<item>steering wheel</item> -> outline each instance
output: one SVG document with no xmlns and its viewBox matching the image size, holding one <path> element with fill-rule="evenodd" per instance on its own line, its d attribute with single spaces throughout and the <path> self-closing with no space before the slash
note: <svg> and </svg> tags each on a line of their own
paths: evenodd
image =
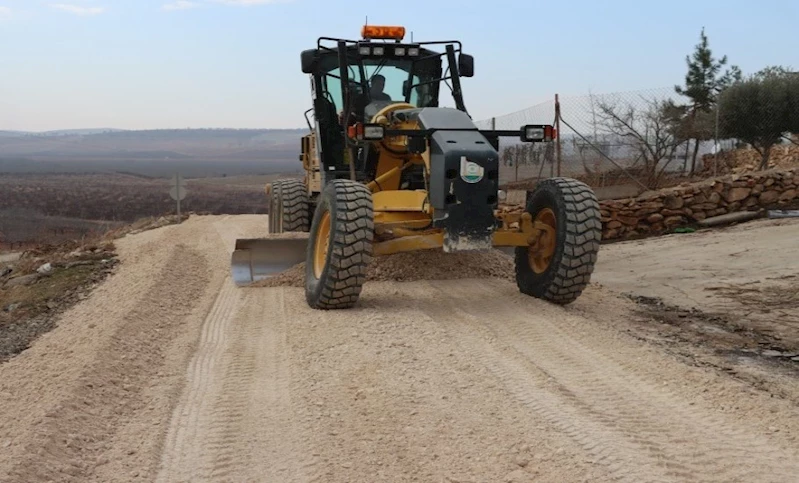
<svg viewBox="0 0 799 483">
<path fill-rule="evenodd" d="M 377 123 L 380 117 L 386 117 L 387 119 L 388 114 L 394 111 L 402 109 L 415 109 L 416 106 L 408 103 L 402 102 L 398 102 L 384 107 L 377 112 L 371 119 L 371 123 Z"/>
</svg>

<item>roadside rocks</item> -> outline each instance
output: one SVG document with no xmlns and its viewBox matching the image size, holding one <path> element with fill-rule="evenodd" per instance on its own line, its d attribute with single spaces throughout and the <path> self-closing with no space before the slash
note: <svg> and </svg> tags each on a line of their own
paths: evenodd
<svg viewBox="0 0 799 483">
<path fill-rule="evenodd" d="M 105 272 L 109 271 L 119 262 L 114 251 L 113 244 L 92 245 L 69 251 L 62 249 L 47 252 L 38 250 L 33 250 L 23 256 L 13 264 L 0 267 L 0 289 L 7 289 L 13 287 L 32 285 L 45 278 L 52 276 L 57 270 L 70 269 L 81 266 L 97 266 Z"/>
<path fill-rule="evenodd" d="M 53 264 L 48 262 L 42 265 L 37 269 L 37 273 L 41 275 L 47 275 L 51 274 L 53 270 Z"/>
</svg>

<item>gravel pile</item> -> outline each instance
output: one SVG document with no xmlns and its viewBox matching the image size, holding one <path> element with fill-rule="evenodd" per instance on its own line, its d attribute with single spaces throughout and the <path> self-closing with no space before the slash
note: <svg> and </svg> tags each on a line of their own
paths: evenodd
<svg viewBox="0 0 799 483">
<path fill-rule="evenodd" d="M 367 281 L 402 281 L 459 279 L 470 278 L 499 278 L 514 281 L 514 265 L 513 258 L 498 250 L 474 252 L 445 253 L 439 250 L 420 251 L 375 257 L 369 267 L 367 273 Z M 304 263 L 301 263 L 271 278 L 252 283 L 252 287 L 275 287 L 279 286 L 304 287 Z"/>
</svg>

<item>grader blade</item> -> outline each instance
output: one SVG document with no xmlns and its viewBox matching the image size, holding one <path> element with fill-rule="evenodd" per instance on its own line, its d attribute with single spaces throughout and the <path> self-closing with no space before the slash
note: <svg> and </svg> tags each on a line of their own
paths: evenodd
<svg viewBox="0 0 799 483">
<path fill-rule="evenodd" d="M 234 282 L 237 286 L 243 286 L 275 275 L 305 261 L 308 240 L 304 238 L 268 239 L 259 238 L 257 239 L 237 239 L 235 247 L 231 260 L 231 275 Z"/>
</svg>

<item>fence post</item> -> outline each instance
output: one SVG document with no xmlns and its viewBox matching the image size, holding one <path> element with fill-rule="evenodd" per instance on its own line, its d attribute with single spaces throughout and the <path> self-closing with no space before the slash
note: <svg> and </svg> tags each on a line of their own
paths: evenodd
<svg viewBox="0 0 799 483">
<path fill-rule="evenodd" d="M 715 133 L 715 144 L 714 167 L 714 177 L 718 176 L 718 167 L 720 146 L 719 143 L 719 127 L 720 109 L 720 105 L 717 101 L 716 106 Z"/>
<path fill-rule="evenodd" d="M 560 119 L 560 111 L 559 96 L 556 92 L 555 97 L 555 102 L 556 142 L 557 174 L 559 178 L 561 175 L 561 142 Z"/>
</svg>

